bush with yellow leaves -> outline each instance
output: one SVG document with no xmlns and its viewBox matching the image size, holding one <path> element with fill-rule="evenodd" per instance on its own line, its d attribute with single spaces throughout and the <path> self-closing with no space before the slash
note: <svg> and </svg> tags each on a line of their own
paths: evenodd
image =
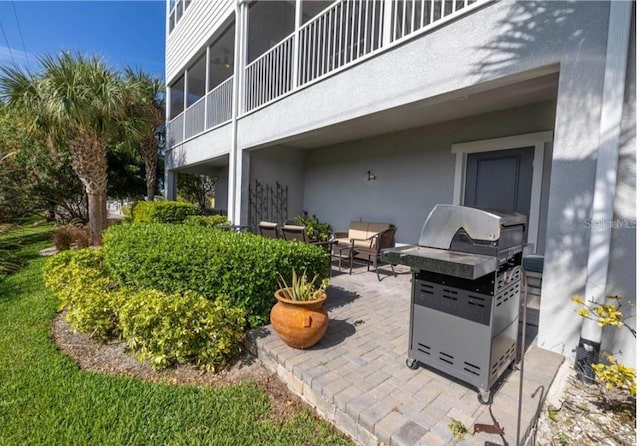
<svg viewBox="0 0 640 446">
<path fill-rule="evenodd" d="M 605 303 L 599 303 L 594 301 L 586 302 L 581 296 L 574 296 L 570 299 L 581 307 L 576 311 L 579 316 L 596 321 L 600 327 L 609 326 L 618 328 L 623 327 L 629 330 L 632 335 L 636 338 L 636 331 L 627 321 L 636 318 L 635 314 L 625 316 L 620 309 L 622 305 L 622 300 L 619 296 L 607 295 Z M 637 391 L 636 384 L 636 369 L 619 363 L 613 355 L 608 355 L 607 359 L 609 363 L 597 363 L 592 365 L 596 377 L 604 385 L 607 390 L 618 389 L 631 396 L 635 400 Z"/>
</svg>

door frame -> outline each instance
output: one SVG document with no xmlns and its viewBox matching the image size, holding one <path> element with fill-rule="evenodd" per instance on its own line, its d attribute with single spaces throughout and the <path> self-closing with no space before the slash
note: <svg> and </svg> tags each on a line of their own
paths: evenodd
<svg viewBox="0 0 640 446">
<path fill-rule="evenodd" d="M 452 144 L 451 151 L 456 157 L 455 162 L 453 204 L 459 205 L 464 204 L 467 158 L 467 154 L 478 153 L 521 148 L 534 146 L 533 172 L 528 227 L 528 246 L 532 253 L 536 252 L 538 238 L 544 159 L 544 149 L 545 143 L 551 143 L 553 138 L 553 131 L 545 131 L 498 138 L 472 141 Z"/>
</svg>

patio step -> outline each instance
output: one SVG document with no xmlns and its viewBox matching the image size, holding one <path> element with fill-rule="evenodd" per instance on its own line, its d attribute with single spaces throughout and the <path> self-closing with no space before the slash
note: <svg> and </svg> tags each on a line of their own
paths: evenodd
<svg viewBox="0 0 640 446">
<path fill-rule="evenodd" d="M 409 315 L 409 276 L 388 277 L 379 283 L 373 273 L 364 273 L 334 277 L 329 292 L 328 308 L 331 320 L 327 333 L 320 343 L 308 350 L 298 350 L 287 347 L 268 326 L 251 331 L 248 336 L 247 347 L 270 370 L 279 376 L 289 389 L 313 407 L 324 418 L 361 445 L 421 445 L 456 444 L 471 445 L 504 444 L 500 435 L 481 432 L 466 436 L 464 441 L 456 443 L 448 426 L 453 419 L 459 421 L 472 433 L 476 424 L 499 425 L 508 444 L 515 445 L 519 381 L 519 372 L 515 371 L 505 377 L 495 392 L 491 410 L 477 401 L 476 390 L 461 382 L 426 367 L 411 370 L 405 366 Z M 564 358 L 560 355 L 530 345 L 525 356 L 525 374 L 520 444 L 524 444 L 536 420 L 547 392 Z"/>
</svg>

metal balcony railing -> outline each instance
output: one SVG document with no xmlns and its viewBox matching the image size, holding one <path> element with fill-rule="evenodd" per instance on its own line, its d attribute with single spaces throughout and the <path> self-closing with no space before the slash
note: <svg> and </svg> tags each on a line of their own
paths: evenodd
<svg viewBox="0 0 640 446">
<path fill-rule="evenodd" d="M 184 139 L 184 112 L 177 116 L 172 120 L 168 123 L 167 130 L 167 135 L 168 147 L 172 147 L 177 144 L 181 143 Z"/>
<path fill-rule="evenodd" d="M 185 121 L 185 139 L 190 138 L 204 131 L 205 127 L 205 115 L 206 97 L 204 96 L 190 106 L 184 113 Z"/>
<path fill-rule="evenodd" d="M 232 116 L 233 81 L 233 77 L 230 77 L 207 94 L 206 99 L 207 108 L 206 111 L 206 129 L 210 129 L 227 122 L 231 120 Z"/>
<path fill-rule="evenodd" d="M 172 147 L 207 130 L 210 130 L 231 120 L 232 116 L 233 77 L 230 77 L 197 101 L 169 122 L 167 131 L 168 137 L 169 147 Z"/>
<path fill-rule="evenodd" d="M 253 111 L 298 89 L 319 81 L 323 78 L 388 48 L 398 44 L 420 32 L 426 32 L 494 0 L 338 0 L 244 68 L 241 83 L 243 101 L 239 111 L 240 115 Z M 232 76 L 171 121 L 167 127 L 170 147 L 203 132 L 230 121 L 232 117 L 233 87 Z"/>
<path fill-rule="evenodd" d="M 245 67 L 245 97 L 246 109 L 249 110 L 256 108 L 267 102 L 288 92 L 292 89 L 292 76 L 293 58 L 294 34 L 292 34 L 248 65 Z"/>
<path fill-rule="evenodd" d="M 379 51 L 394 45 L 415 34 L 443 24 L 493 0 L 338 0 L 326 9 L 246 67 L 244 71 L 245 100 L 241 112 L 247 113 L 302 87 L 306 86 Z"/>
</svg>

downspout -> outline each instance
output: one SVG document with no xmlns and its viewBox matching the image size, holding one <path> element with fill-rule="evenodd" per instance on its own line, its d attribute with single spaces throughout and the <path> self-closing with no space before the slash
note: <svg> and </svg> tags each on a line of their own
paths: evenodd
<svg viewBox="0 0 640 446">
<path fill-rule="evenodd" d="M 620 129 L 622 117 L 631 20 L 632 1 L 610 1 L 610 10 L 603 90 L 602 95 L 602 107 L 599 131 L 599 142 L 596 168 L 587 272 L 585 291 L 585 299 L 591 306 L 605 301 L 609 257 L 611 246 L 611 225 L 614 215 L 614 203 L 616 191 Z M 587 379 L 593 379 L 594 375 L 591 364 L 597 362 L 602 338 L 602 328 L 595 321 L 584 318 L 582 323 L 580 340 L 576 352 L 576 362 L 575 367 L 579 375 Z"/>
</svg>

